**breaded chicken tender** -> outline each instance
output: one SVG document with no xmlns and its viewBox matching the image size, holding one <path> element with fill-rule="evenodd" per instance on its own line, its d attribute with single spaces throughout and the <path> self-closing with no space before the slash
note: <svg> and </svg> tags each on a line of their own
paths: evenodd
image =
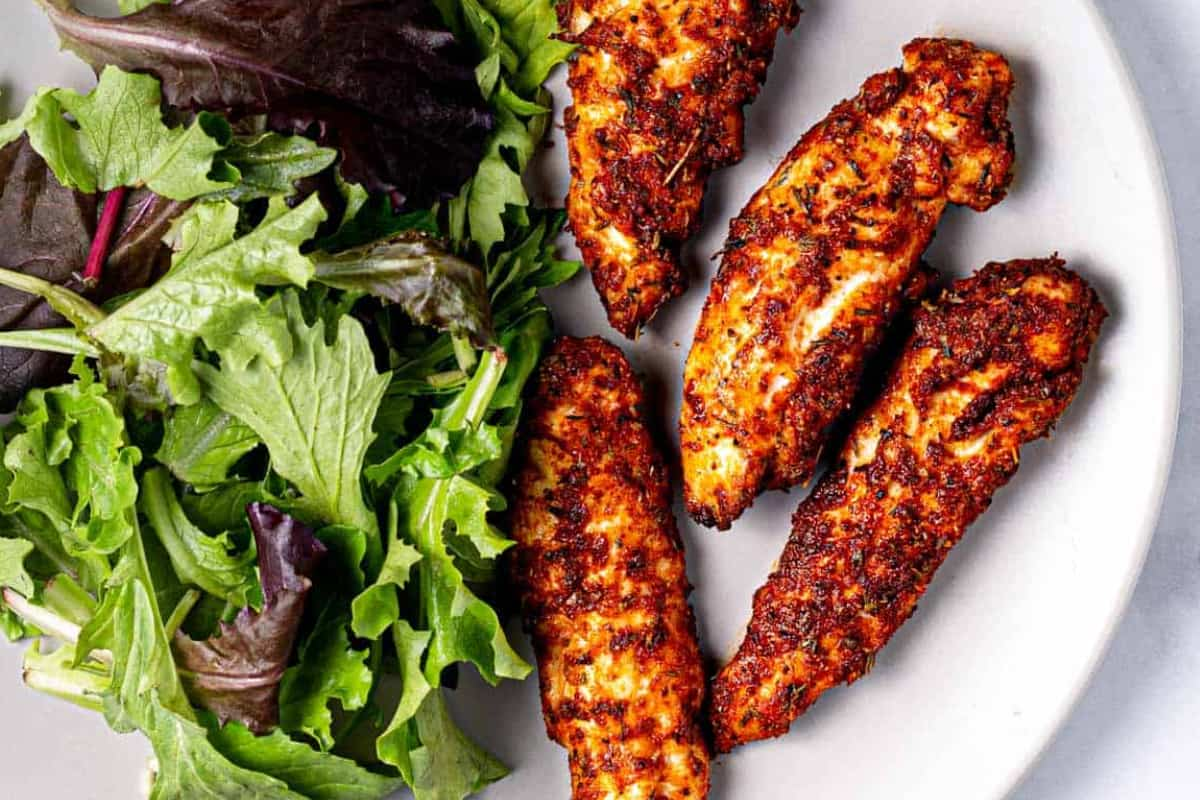
<svg viewBox="0 0 1200 800">
<path fill-rule="evenodd" d="M 566 204 L 570 225 L 614 328 L 632 339 L 664 303 L 683 292 L 687 281 L 680 263 L 679 247 L 698 230 L 702 199 L 712 171 L 741 160 L 743 152 L 743 107 L 755 98 L 766 75 L 778 31 L 794 26 L 799 12 L 794 0 L 565 0 L 558 7 L 565 38 L 580 45 L 568 79 L 575 103 L 564 113 L 572 178 Z"/>
<path fill-rule="evenodd" d="M 904 67 L 871 77 L 856 98 L 842 103 L 801 140 L 731 226 L 721 268 L 711 288 L 686 365 L 680 426 L 686 507 L 699 523 L 726 530 L 764 489 L 784 489 L 809 481 L 834 423 L 849 409 L 861 380 L 865 363 L 876 350 L 912 282 L 946 205 L 955 202 L 983 212 L 1005 197 L 1014 157 L 1007 105 L 1014 80 L 1004 57 L 959 40 L 923 39 L 906 46 Z"/>
<path fill-rule="evenodd" d="M 972 278 L 956 282 L 937 304 L 916 311 L 912 335 L 881 396 L 853 428 L 836 469 L 824 478 L 794 516 L 792 533 L 776 570 L 755 596 L 753 616 L 739 651 L 713 681 L 711 718 L 718 752 L 752 741 L 780 735 L 828 688 L 857 680 L 869 670 L 877 653 L 912 614 L 938 566 L 1017 469 L 1021 445 L 1047 435 L 1073 399 L 1106 312 L 1094 291 L 1058 259 L 991 264 Z"/>
<path fill-rule="evenodd" d="M 642 389 L 620 349 L 601 340 L 563 338 L 544 360 L 528 416 L 513 513 L 513 534 L 517 542 L 514 571 L 537 654 L 544 715 L 549 736 L 568 750 L 574 800 L 700 800 L 708 795 L 709 756 L 699 725 L 705 686 L 682 544 L 673 518 L 668 477 L 641 416 Z"/>
</svg>

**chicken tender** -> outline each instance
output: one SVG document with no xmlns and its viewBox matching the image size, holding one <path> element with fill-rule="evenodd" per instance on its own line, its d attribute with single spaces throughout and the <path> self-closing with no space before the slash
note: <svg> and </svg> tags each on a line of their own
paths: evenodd
<svg viewBox="0 0 1200 800">
<path fill-rule="evenodd" d="M 544 715 L 549 736 L 568 749 L 574 800 L 701 800 L 709 789 L 709 756 L 699 725 L 705 685 L 681 542 L 671 510 L 671 493 L 665 469 L 641 417 L 642 390 L 621 350 L 601 339 L 561 339 L 543 363 L 526 425 L 523 464 L 518 475 L 513 524 L 517 544 L 514 571 L 537 654 Z"/>
<path fill-rule="evenodd" d="M 753 616 L 740 650 L 714 680 L 711 718 L 718 752 L 751 741 L 781 735 L 827 688 L 857 680 L 871 668 L 876 654 L 913 612 L 936 569 L 1017 468 L 1021 445 L 1047 435 L 1075 396 L 1085 364 L 1107 312 L 1092 289 L 1058 259 L 991 264 L 974 277 L 954 284 L 938 303 L 915 313 L 914 331 L 880 398 L 854 427 L 835 471 L 826 476 L 794 515 L 792 533 L 777 569 L 755 596 Z"/>
<path fill-rule="evenodd" d="M 633 338 L 664 303 L 683 292 L 686 282 L 679 255 L 680 245 L 697 231 L 706 182 L 714 169 L 740 161 L 743 153 L 743 107 L 756 96 L 770 62 L 777 33 L 794 25 L 799 12 L 794 0 L 702 0 L 564 0 L 558 10 L 566 38 L 580 45 L 568 79 L 575 103 L 565 113 L 572 181 L 566 203 L 570 224 L 614 329 Z"/>
<path fill-rule="evenodd" d="M 680 427 L 686 507 L 699 523 L 726 530 L 763 489 L 784 489 L 809 481 L 834 423 L 849 409 L 868 361 L 898 310 L 948 202 L 984 211 L 1004 198 L 1011 176 L 1013 141 L 1007 114 L 1013 79 L 1004 57 L 959 40 L 918 40 L 905 47 L 905 67 L 871 77 L 856 98 L 841 104 L 802 139 L 732 225 L 720 271 L 713 282 L 686 365 Z"/>
</svg>

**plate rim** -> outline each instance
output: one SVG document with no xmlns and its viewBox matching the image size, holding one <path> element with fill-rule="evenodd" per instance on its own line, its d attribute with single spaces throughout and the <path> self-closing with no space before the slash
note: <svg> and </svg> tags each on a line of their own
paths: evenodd
<svg viewBox="0 0 1200 800">
<path fill-rule="evenodd" d="M 1140 531 L 1137 551 L 1127 566 L 1121 585 L 1107 614 L 1103 634 L 1097 638 L 1071 689 L 1064 693 L 1053 713 L 1046 716 L 1049 722 L 1034 740 L 1036 744 L 1020 763 L 1015 763 L 995 798 L 1002 800 L 1018 789 L 1043 760 L 1080 704 L 1106 659 L 1128 610 L 1143 571 L 1164 510 L 1169 481 L 1174 468 L 1182 400 L 1183 332 L 1182 266 L 1180 261 L 1178 220 L 1171 194 L 1166 164 L 1145 100 L 1130 61 L 1116 36 L 1113 22 L 1095 0 L 1076 0 L 1116 68 L 1120 93 L 1135 112 L 1135 126 L 1142 154 L 1151 164 L 1150 176 L 1155 197 L 1155 214 L 1166 228 L 1158 233 L 1166 248 L 1168 292 L 1172 299 L 1168 306 L 1166 323 L 1172 346 L 1168 358 L 1173 391 L 1165 392 L 1164 419 L 1169 422 L 1159 430 L 1159 448 L 1164 455 L 1155 466 L 1155 488 Z"/>
</svg>

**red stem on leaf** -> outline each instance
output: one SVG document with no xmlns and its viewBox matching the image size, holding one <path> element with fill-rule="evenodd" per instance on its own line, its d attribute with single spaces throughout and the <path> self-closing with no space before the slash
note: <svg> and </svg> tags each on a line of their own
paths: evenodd
<svg viewBox="0 0 1200 800">
<path fill-rule="evenodd" d="M 98 283 L 102 275 L 104 265 L 107 260 L 111 243 L 119 218 L 124 207 L 128 188 L 121 186 L 113 189 L 106 195 L 95 235 L 92 241 L 83 275 L 84 281 L 91 285 Z"/>
</svg>

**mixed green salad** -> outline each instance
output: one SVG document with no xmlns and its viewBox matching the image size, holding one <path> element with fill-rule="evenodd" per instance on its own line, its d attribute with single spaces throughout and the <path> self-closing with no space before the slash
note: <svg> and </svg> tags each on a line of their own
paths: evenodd
<svg viewBox="0 0 1200 800">
<path fill-rule="evenodd" d="M 496 606 L 499 562 L 512 541 L 499 527 L 507 462 L 520 420 L 522 391 L 552 331 L 539 291 L 571 278 L 578 265 L 555 258 L 561 214 L 533 208 L 520 178 L 548 124 L 547 72 L 567 56 L 548 0 L 120 0 L 122 17 L 88 17 L 66 0 L 39 0 L 66 47 L 95 67 L 99 83 L 88 93 L 45 87 L 0 129 L 0 413 L 9 412 L 0 443 L 0 626 L 11 640 L 29 639 L 23 673 L 28 686 L 103 714 L 114 731 L 143 733 L 156 753 L 152 798 L 380 798 L 407 784 L 417 798 L 461 799 L 503 776 L 506 768 L 458 729 L 444 699 L 461 663 L 491 682 L 525 678 L 531 669 L 507 640 Z"/>
</svg>

